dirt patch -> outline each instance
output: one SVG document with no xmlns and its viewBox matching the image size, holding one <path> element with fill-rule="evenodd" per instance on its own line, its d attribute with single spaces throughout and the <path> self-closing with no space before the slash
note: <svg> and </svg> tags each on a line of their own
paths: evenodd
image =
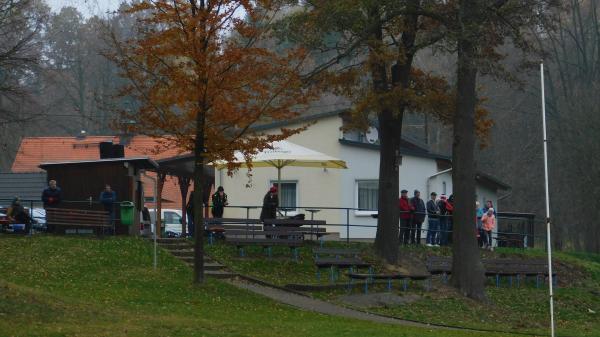
<svg viewBox="0 0 600 337">
<path fill-rule="evenodd" d="M 362 308 L 384 307 L 393 306 L 404 305 L 418 301 L 421 297 L 417 295 L 411 294 L 403 296 L 399 296 L 393 293 L 386 292 L 386 293 L 357 294 L 345 295 L 338 298 L 338 300 L 344 303 L 355 307 Z"/>
</svg>

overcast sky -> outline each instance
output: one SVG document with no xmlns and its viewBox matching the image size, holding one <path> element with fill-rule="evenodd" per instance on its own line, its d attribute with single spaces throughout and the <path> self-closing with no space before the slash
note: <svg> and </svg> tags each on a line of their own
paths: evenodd
<svg viewBox="0 0 600 337">
<path fill-rule="evenodd" d="M 54 12 L 59 12 L 61 8 L 65 6 L 69 6 L 76 7 L 85 17 L 89 17 L 95 15 L 103 16 L 108 11 L 113 11 L 117 9 L 119 4 L 122 0 L 45 0 Z"/>
</svg>

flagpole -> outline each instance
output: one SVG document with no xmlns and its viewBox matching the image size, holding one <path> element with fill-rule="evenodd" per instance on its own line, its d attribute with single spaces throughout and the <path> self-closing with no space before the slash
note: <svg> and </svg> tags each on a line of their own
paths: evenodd
<svg viewBox="0 0 600 337">
<path fill-rule="evenodd" d="M 543 139 L 544 161 L 545 184 L 546 212 L 547 246 L 549 285 L 549 300 L 550 304 L 551 330 L 551 337 L 555 336 L 554 314 L 553 299 L 553 285 L 552 262 L 551 242 L 550 219 L 549 189 L 548 184 L 548 166 L 546 122 L 545 103 L 544 76 L 544 67 L 543 62 L 540 63 L 541 85 L 542 109 L 543 131 Z"/>
</svg>

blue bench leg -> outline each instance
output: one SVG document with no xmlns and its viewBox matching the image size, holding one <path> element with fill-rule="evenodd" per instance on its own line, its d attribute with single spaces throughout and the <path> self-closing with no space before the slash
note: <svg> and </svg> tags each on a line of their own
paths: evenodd
<svg viewBox="0 0 600 337">
<path fill-rule="evenodd" d="M 406 292 L 407 290 L 407 278 L 404 278 L 403 281 L 403 291 Z"/>
<path fill-rule="evenodd" d="M 391 278 L 388 278 L 388 284 L 387 288 L 388 292 L 391 292 L 391 288 L 392 280 Z"/>
<path fill-rule="evenodd" d="M 499 274 L 496 274 L 496 287 L 498 288 L 500 284 L 500 278 Z"/>
<path fill-rule="evenodd" d="M 557 276 L 555 276 L 557 275 L 553 276 L 553 285 L 556 289 L 558 287 L 557 280 Z"/>
<path fill-rule="evenodd" d="M 365 279 L 365 282 L 364 289 L 366 295 L 368 292 L 368 283 L 367 279 Z"/>
<path fill-rule="evenodd" d="M 426 289 L 427 291 L 431 291 L 432 287 L 432 283 L 431 278 L 432 277 L 428 278 L 426 285 L 427 288 Z"/>
<path fill-rule="evenodd" d="M 512 287 L 512 278 L 514 277 L 510 276 L 509 277 L 509 286 Z"/>
<path fill-rule="evenodd" d="M 536 275 L 536 288 L 539 288 L 540 284 L 540 280 L 539 282 L 540 279 L 539 275 Z"/>
<path fill-rule="evenodd" d="M 245 256 L 243 247 L 241 247 L 239 248 L 240 256 L 243 257 Z"/>
<path fill-rule="evenodd" d="M 373 267 L 371 266 L 369 266 L 369 279 L 364 280 L 367 282 L 369 281 L 373 282 L 373 277 L 372 279 L 373 271 Z"/>
<path fill-rule="evenodd" d="M 320 280 L 320 268 L 317 267 L 316 277 L 319 282 Z"/>
<path fill-rule="evenodd" d="M 442 279 L 444 284 L 447 284 L 447 274 L 445 273 L 443 273 Z"/>
<path fill-rule="evenodd" d="M 295 261 L 298 262 L 298 251 L 297 247 L 294 247 L 293 249 L 293 253 Z"/>
<path fill-rule="evenodd" d="M 335 281 L 334 272 L 334 268 L 332 265 L 330 268 L 330 279 L 331 283 L 334 283 Z"/>
<path fill-rule="evenodd" d="M 518 288 L 520 288 L 520 277 L 519 273 L 516 277 L 517 285 Z"/>
</svg>

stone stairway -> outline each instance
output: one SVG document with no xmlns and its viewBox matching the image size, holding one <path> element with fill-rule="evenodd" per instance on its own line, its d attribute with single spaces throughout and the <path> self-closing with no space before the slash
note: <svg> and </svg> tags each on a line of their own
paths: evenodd
<svg viewBox="0 0 600 337">
<path fill-rule="evenodd" d="M 194 250 L 192 242 L 188 241 L 187 239 L 175 238 L 161 238 L 157 240 L 158 246 L 170 252 L 174 256 L 188 265 L 193 268 L 194 264 Z M 214 261 L 206 255 L 204 255 L 204 270 L 206 276 L 218 278 L 231 278 L 236 276 L 236 274 L 225 270 L 225 266 Z"/>
</svg>

